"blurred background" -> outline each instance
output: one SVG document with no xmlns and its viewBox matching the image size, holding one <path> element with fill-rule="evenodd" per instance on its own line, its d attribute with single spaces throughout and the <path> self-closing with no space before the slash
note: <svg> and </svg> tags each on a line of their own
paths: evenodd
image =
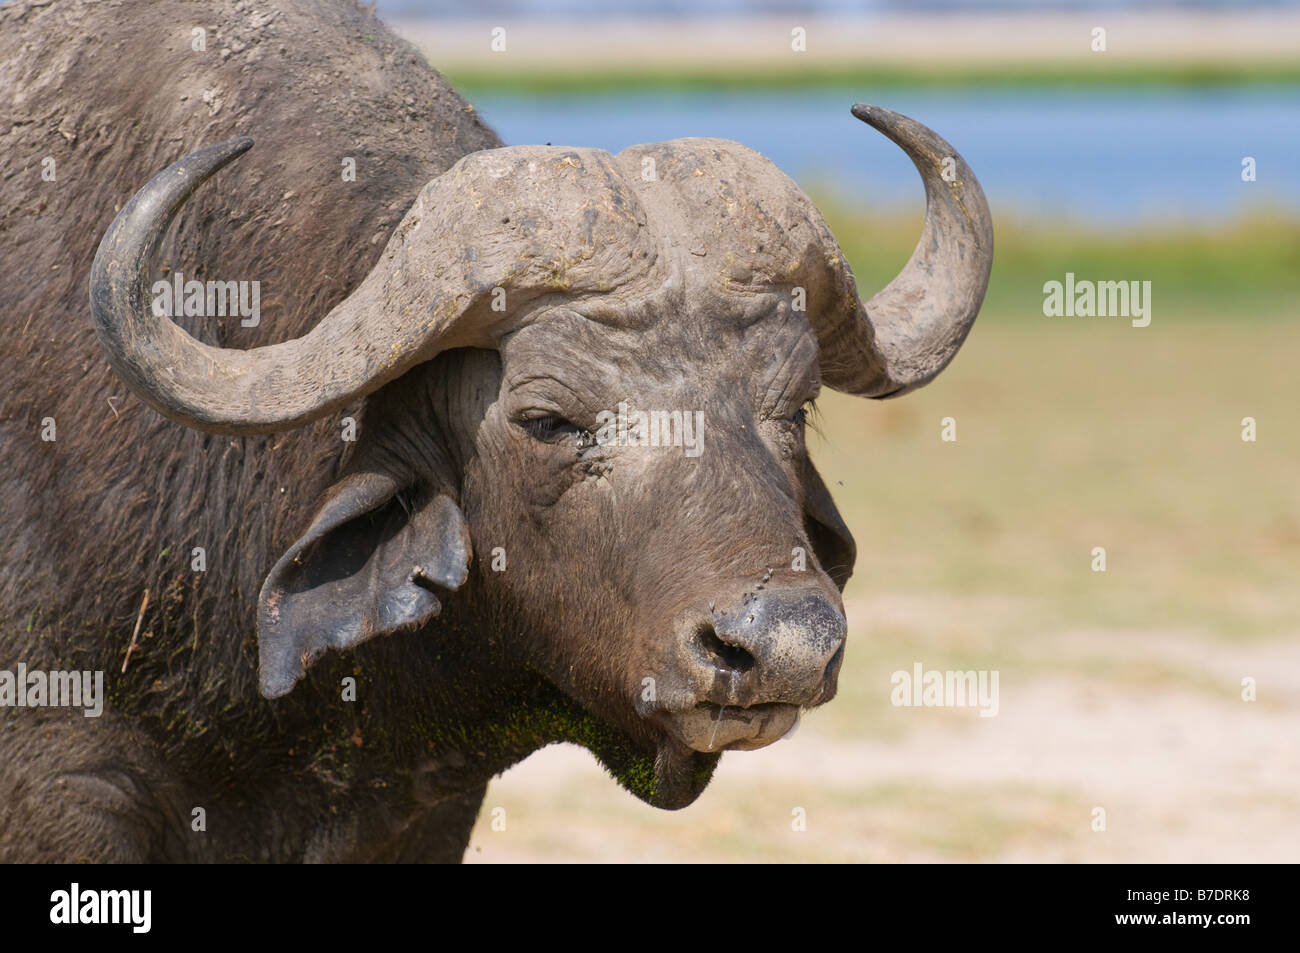
<svg viewBox="0 0 1300 953">
<path fill-rule="evenodd" d="M 845 594 L 851 633 L 838 699 L 807 716 L 796 735 L 760 752 L 727 754 L 702 799 L 681 813 L 656 812 L 619 789 L 584 750 L 556 745 L 493 782 L 467 860 L 1300 861 L 1300 383 L 1300 3 L 847 2 L 570 0 L 530 3 L 462 0 L 380 0 L 377 7 L 470 99 L 506 142 L 620 148 L 688 135 L 733 138 L 769 156 L 818 201 L 869 296 L 904 264 L 920 232 L 924 199 L 917 175 L 899 149 L 848 115 L 853 102 L 878 103 L 922 120 L 956 145 L 980 178 L 995 214 L 997 254 L 985 307 L 961 355 L 933 385 L 900 401 L 872 403 L 825 395 L 811 450 L 860 546 L 856 572 Z M 893 708 L 889 675 L 919 662 L 927 669 L 998 670 L 1000 714 L 981 719 L 973 709 Z M 1070 272 L 1082 280 L 1151 281 L 1151 326 L 1135 329 L 1126 318 L 1044 317 L 1043 285 Z M 955 418 L 957 441 L 940 441 L 942 418 Z M 1255 418 L 1258 439 L 1242 441 L 1243 417 Z M 1092 571 L 1096 546 L 1106 547 L 1107 571 Z M 506 830 L 491 829 L 494 807 L 505 808 Z M 1255 679 L 1257 700 L 1242 700 L 1245 678 Z M 791 830 L 794 809 L 803 808 L 807 830 Z M 791 49 L 799 27 L 807 49 Z"/>
</svg>

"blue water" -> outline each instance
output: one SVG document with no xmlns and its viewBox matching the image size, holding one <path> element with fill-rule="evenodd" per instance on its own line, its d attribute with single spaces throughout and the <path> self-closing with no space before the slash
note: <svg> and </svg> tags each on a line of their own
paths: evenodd
<svg viewBox="0 0 1300 953">
<path fill-rule="evenodd" d="M 977 89 L 964 92 L 916 90 L 803 90 L 795 92 L 654 92 L 587 95 L 484 95 L 473 98 L 481 113 L 508 144 L 545 143 L 591 146 L 616 151 L 633 144 L 686 136 L 712 136 L 737 140 L 765 154 L 807 189 L 839 188 L 876 207 L 892 208 L 920 203 L 922 194 L 909 162 L 894 145 L 849 115 L 849 106 L 858 100 L 886 106 L 919 119 L 948 139 L 974 168 L 996 212 L 1108 225 L 1154 220 L 1221 221 L 1251 208 L 1270 207 L 1300 213 L 1300 88 L 1251 87 L 1202 90 L 1129 89 L 1036 91 Z M 1255 157 L 1257 181 L 1242 182 L 1242 158 Z"/>
</svg>

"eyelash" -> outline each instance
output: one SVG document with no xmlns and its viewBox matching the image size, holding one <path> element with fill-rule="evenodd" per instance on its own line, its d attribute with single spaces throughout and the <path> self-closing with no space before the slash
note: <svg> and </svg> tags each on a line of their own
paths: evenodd
<svg viewBox="0 0 1300 953">
<path fill-rule="evenodd" d="M 810 399 L 800 406 L 791 417 L 784 419 L 801 427 L 807 426 L 815 413 L 817 409 L 815 399 Z"/>
<path fill-rule="evenodd" d="M 558 415 L 546 415 L 538 417 L 523 418 L 519 423 L 531 438 L 544 442 L 553 443 L 565 439 L 570 436 L 576 436 L 581 437 L 585 432 L 574 423 Z"/>
</svg>

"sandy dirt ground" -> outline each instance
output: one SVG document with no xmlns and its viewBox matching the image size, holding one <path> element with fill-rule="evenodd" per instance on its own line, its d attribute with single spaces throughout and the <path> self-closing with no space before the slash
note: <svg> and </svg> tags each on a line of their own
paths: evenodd
<svg viewBox="0 0 1300 953">
<path fill-rule="evenodd" d="M 1230 649 L 1173 632 L 1144 636 L 1139 652 L 1115 638 L 1080 632 L 1052 640 L 1052 655 L 1063 671 L 1002 672 L 998 716 L 982 718 L 973 711 L 890 707 L 888 665 L 847 666 L 844 677 L 873 685 L 877 711 L 860 738 L 830 729 L 814 711 L 793 736 L 761 752 L 725 754 L 713 784 L 695 806 L 673 815 L 642 806 L 613 785 L 584 750 L 562 745 L 538 753 L 493 783 L 466 859 L 474 863 L 543 860 L 606 861 L 748 860 L 1069 862 L 1300 862 L 1300 645 L 1290 639 Z M 850 619 L 906 612 L 920 625 L 944 624 L 917 604 L 863 601 L 849 607 Z M 1242 701 L 1240 683 L 1247 676 L 1257 679 L 1257 701 Z M 493 830 L 491 809 L 503 808 L 505 830 Z M 795 808 L 803 808 L 807 830 L 793 830 Z M 1104 809 L 1105 830 L 1095 830 L 1098 808 Z"/>
</svg>

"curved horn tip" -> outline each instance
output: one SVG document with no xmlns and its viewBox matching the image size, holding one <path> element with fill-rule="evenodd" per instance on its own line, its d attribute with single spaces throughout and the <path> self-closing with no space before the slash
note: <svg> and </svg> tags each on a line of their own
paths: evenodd
<svg viewBox="0 0 1300 953">
<path fill-rule="evenodd" d="M 889 109 L 874 105 L 859 103 L 851 107 L 851 112 L 853 116 L 876 129 L 888 135 L 890 131 L 898 128 L 908 117 Z"/>
<path fill-rule="evenodd" d="M 254 141 L 251 137 L 243 136 L 199 148 L 189 153 L 159 174 L 160 179 L 169 175 L 178 180 L 185 180 L 196 170 L 200 182 L 210 177 L 254 147 Z M 190 194 L 187 190 L 181 200 L 186 200 Z"/>
<path fill-rule="evenodd" d="M 851 114 L 862 121 L 874 126 L 878 126 L 885 118 L 884 114 L 889 113 L 889 111 L 869 104 L 859 103 L 851 106 Z"/>
<path fill-rule="evenodd" d="M 234 156 L 240 155 L 252 148 L 255 143 L 254 139 L 248 136 L 240 136 L 220 144 L 220 145 L 228 148 Z"/>
<path fill-rule="evenodd" d="M 241 136 L 202 148 L 190 154 L 187 158 L 215 161 L 217 169 L 250 150 L 256 142 L 251 137 Z"/>
<path fill-rule="evenodd" d="M 901 147 L 915 160 L 919 154 L 930 155 L 942 152 L 955 154 L 955 150 L 941 137 L 927 126 L 909 117 L 883 107 L 859 103 L 850 108 L 853 116 L 871 126 Z"/>
</svg>

